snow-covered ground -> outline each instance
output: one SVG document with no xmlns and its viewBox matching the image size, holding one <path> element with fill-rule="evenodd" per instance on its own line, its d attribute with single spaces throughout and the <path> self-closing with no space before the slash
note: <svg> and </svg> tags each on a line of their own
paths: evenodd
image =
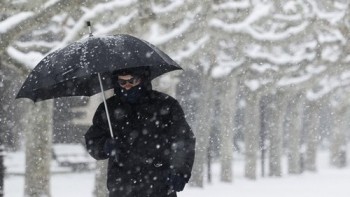
<svg viewBox="0 0 350 197">
<path fill-rule="evenodd" d="M 342 169 L 337 169 L 333 168 L 328 165 L 328 153 L 322 151 L 318 158 L 318 172 L 313 173 L 309 172 L 299 175 L 289 175 L 285 173 L 281 178 L 274 178 L 268 177 L 264 178 L 260 177 L 255 181 L 246 180 L 243 176 L 243 160 L 238 158 L 234 163 L 234 179 L 233 183 L 220 183 L 218 179 L 219 169 L 219 165 L 215 164 L 213 167 L 213 183 L 205 185 L 204 189 L 192 188 L 187 186 L 183 192 L 178 193 L 178 197 L 223 197 L 227 196 L 250 197 L 328 197 L 332 196 L 337 197 L 350 197 L 350 166 Z M 94 172 L 82 172 L 80 173 L 54 173 L 51 180 L 51 187 L 52 197 L 78 197 L 76 196 L 92 197 L 92 193 L 94 186 Z M 23 197 L 24 185 L 24 177 L 21 175 L 7 175 L 5 181 L 5 196 L 12 197 Z M 16 160 L 17 166 L 8 166 L 8 170 L 13 172 L 17 170 L 23 169 L 23 154 L 15 154 L 17 156 L 9 155 L 6 163 L 9 165 L 11 158 Z"/>
</svg>

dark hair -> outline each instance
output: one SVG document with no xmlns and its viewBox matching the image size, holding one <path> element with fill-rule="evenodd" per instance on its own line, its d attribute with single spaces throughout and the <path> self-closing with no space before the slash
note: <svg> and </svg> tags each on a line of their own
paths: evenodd
<svg viewBox="0 0 350 197">
<path fill-rule="evenodd" d="M 129 75 L 136 76 L 146 79 L 144 78 L 148 78 L 150 75 L 150 70 L 148 66 L 147 67 L 145 66 L 146 67 L 141 67 L 129 68 L 120 70 L 113 72 L 113 75 L 117 76 L 124 75 Z"/>
</svg>

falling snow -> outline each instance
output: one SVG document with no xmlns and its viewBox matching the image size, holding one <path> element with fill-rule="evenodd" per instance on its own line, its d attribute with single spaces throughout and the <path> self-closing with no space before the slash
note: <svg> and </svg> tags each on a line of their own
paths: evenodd
<svg viewBox="0 0 350 197">
<path fill-rule="evenodd" d="M 142 1 L 138 0 L 84 1 L 79 4 L 74 1 L 49 0 L 42 4 L 37 1 L 17 0 L 13 1 L 2 1 L 0 19 L 0 139 L 5 165 L 5 196 L 37 196 L 33 192 L 38 192 L 45 196 L 93 196 L 95 186 L 105 189 L 105 177 L 96 162 L 86 157 L 83 135 L 91 124 L 94 112 L 102 100 L 98 88 L 89 94 L 96 94 L 90 97 L 81 96 L 36 102 L 15 98 L 24 81 L 39 62 L 51 68 L 39 76 L 31 75 L 33 84 L 54 88 L 51 83 L 58 77 L 53 74 L 55 69 L 63 70 L 61 83 L 76 73 L 74 65 L 59 64 L 82 51 L 78 64 L 91 68 L 80 74 L 85 77 L 100 65 L 87 65 L 88 53 L 86 47 L 76 47 L 76 43 L 87 44 L 91 40 L 86 22 L 91 21 L 92 34 L 110 46 L 122 44 L 110 41 L 114 34 L 130 34 L 155 45 L 164 51 L 182 67 L 184 71 L 175 71 L 153 80 L 154 89 L 171 95 L 179 101 L 196 136 L 196 161 L 193 168 L 190 182 L 183 192 L 178 193 L 178 197 L 197 196 L 255 196 L 260 195 L 272 197 L 287 196 L 329 196 L 346 197 L 350 195 L 348 184 L 350 178 L 349 161 L 350 156 L 348 143 L 350 139 L 349 126 L 350 111 L 349 92 L 350 77 L 349 62 L 350 2 L 343 0 L 328 1 L 324 0 L 294 1 L 238 0 L 202 1 L 188 0 Z M 79 168 L 63 165 L 53 154 L 67 155 L 69 163 L 79 163 Z M 65 88 L 73 96 L 82 88 L 71 81 Z M 57 56 L 54 62 L 50 62 L 56 51 L 70 45 L 64 56 Z M 150 120 L 158 127 L 169 127 L 158 120 L 157 115 Z M 112 112 L 116 117 L 121 118 L 125 115 L 123 111 L 117 110 Z M 122 57 L 132 57 L 132 51 L 122 51 Z M 162 144 L 143 142 L 161 150 Z M 113 95 L 113 89 L 111 85 L 106 92 L 107 98 Z M 170 109 L 160 109 L 160 115 L 169 115 Z M 142 129 L 142 135 L 151 135 L 152 130 Z M 134 140 L 139 134 L 129 133 L 130 141 Z M 151 59 L 155 54 L 145 52 L 144 57 Z M 38 179 L 36 184 L 27 180 L 31 176 Z M 94 58 L 101 60 L 103 54 L 95 54 Z M 110 84 L 107 76 L 103 74 L 103 80 Z M 69 145 L 80 144 L 79 150 Z M 96 46 L 92 49 L 99 52 L 101 46 Z"/>
</svg>

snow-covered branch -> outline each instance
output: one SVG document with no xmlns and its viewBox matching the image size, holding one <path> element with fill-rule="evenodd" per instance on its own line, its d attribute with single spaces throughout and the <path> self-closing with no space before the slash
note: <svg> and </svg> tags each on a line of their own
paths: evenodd
<svg viewBox="0 0 350 197">
<path fill-rule="evenodd" d="M 34 12 L 23 12 L 19 13 L 7 18 L 4 20 L 0 22 L 0 34 L 3 34 L 9 31 L 17 26 L 25 20 L 34 15 Z"/>
<path fill-rule="evenodd" d="M 75 22 L 74 27 L 66 31 L 66 35 L 64 39 L 62 40 L 61 44 L 56 47 L 55 49 L 60 48 L 77 39 L 78 39 L 79 33 L 82 29 L 84 29 L 86 25 L 86 21 L 89 21 L 102 14 L 109 10 L 122 9 L 126 9 L 130 6 L 137 2 L 136 0 L 130 0 L 126 1 L 114 1 L 105 3 L 101 3 L 94 6 L 91 9 L 87 8 L 83 8 L 84 12 L 83 16 L 80 17 L 78 21 Z"/>
<path fill-rule="evenodd" d="M 38 52 L 32 51 L 33 52 L 24 53 L 10 46 L 10 47 L 7 48 L 7 52 L 10 57 L 20 63 L 31 69 L 33 69 L 39 62 L 44 56 L 44 55 Z"/>
<path fill-rule="evenodd" d="M 153 2 L 151 2 L 152 6 L 151 6 L 153 13 L 158 14 L 169 14 L 169 12 L 173 12 L 177 10 L 179 10 L 177 9 L 185 4 L 185 0 L 176 0 L 178 1 L 173 1 L 169 4 L 164 6 L 157 4 L 156 4 Z"/>
<path fill-rule="evenodd" d="M 350 84 L 350 78 L 342 79 L 341 80 L 336 76 L 337 77 L 332 77 L 326 78 L 320 81 L 320 84 L 318 84 L 322 87 L 317 89 L 319 90 L 316 91 L 312 89 L 308 91 L 307 91 L 306 95 L 307 99 L 311 101 L 315 101 L 320 99 L 326 95 L 327 95 L 339 88 L 349 86 Z"/>
<path fill-rule="evenodd" d="M 183 59 L 188 58 L 193 58 L 193 55 L 199 51 L 200 51 L 203 46 L 205 46 L 205 45 L 208 41 L 210 39 L 209 36 L 205 36 L 196 41 L 186 43 L 188 44 L 184 47 L 184 48 L 177 51 L 176 51 L 172 57 L 177 61 L 181 62 Z"/>
<path fill-rule="evenodd" d="M 0 47 L 0 51 L 5 51 L 7 47 L 9 47 L 11 43 L 15 41 L 18 37 L 26 33 L 29 33 L 30 31 L 43 24 L 47 24 L 51 19 L 51 17 L 55 16 L 57 13 L 61 12 L 61 9 L 74 9 L 75 7 L 80 5 L 70 3 L 70 1 L 66 0 L 62 0 L 60 1 L 52 2 L 52 4 L 47 4 L 48 8 L 44 10 L 40 9 L 39 12 L 31 12 L 35 14 L 33 14 L 21 15 L 21 20 L 16 19 L 16 25 L 11 28 L 7 28 L 7 31 L 0 34 L 1 38 Z"/>
</svg>

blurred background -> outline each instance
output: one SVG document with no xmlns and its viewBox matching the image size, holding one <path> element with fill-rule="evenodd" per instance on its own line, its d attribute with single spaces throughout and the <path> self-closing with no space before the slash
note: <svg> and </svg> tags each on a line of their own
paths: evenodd
<svg viewBox="0 0 350 197">
<path fill-rule="evenodd" d="M 130 34 L 146 40 L 160 48 L 181 65 L 184 71 L 176 71 L 153 80 L 154 89 L 167 93 L 179 100 L 186 113 L 187 118 L 197 138 L 196 157 L 189 188 L 205 188 L 215 177 L 221 182 L 235 184 L 235 162 L 241 162 L 243 179 L 254 180 L 272 177 L 283 179 L 288 176 L 320 171 L 319 155 L 327 152 L 326 163 L 333 168 L 348 169 L 348 155 L 350 104 L 349 100 L 350 68 L 349 42 L 350 24 L 350 2 L 346 0 L 202 0 L 70 0 L 0 0 L 0 141 L 1 145 L 0 166 L 0 195 L 4 195 L 4 180 L 12 175 L 20 175 L 23 179 L 20 186 L 25 196 L 50 196 L 55 194 L 50 186 L 51 177 L 56 173 L 90 172 L 95 180 L 91 185 L 92 196 L 105 196 L 105 163 L 92 161 L 85 151 L 83 135 L 89 127 L 96 108 L 101 101 L 100 95 L 85 97 L 63 98 L 35 103 L 26 99 L 14 99 L 23 81 L 39 61 L 49 53 L 70 43 L 88 36 L 89 32 L 85 22 L 91 21 L 93 35 Z M 21 167 L 15 168 L 17 161 L 23 161 Z M 213 165 L 219 167 L 212 176 Z"/>
</svg>

